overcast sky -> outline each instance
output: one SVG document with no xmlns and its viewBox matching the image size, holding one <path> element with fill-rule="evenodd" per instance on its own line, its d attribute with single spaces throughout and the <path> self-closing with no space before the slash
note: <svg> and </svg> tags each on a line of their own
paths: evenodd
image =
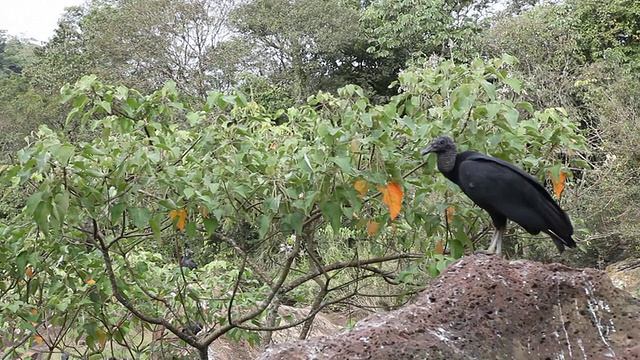
<svg viewBox="0 0 640 360">
<path fill-rule="evenodd" d="M 10 35 L 18 35 L 35 39 L 43 42 L 49 40 L 53 35 L 54 30 L 57 26 L 57 22 L 66 7 L 82 4 L 85 0 L 0 0 L 0 30 L 7 30 Z"/>
</svg>

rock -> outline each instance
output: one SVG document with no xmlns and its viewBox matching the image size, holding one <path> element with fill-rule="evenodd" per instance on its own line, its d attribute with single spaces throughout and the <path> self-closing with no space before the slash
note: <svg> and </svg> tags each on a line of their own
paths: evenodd
<svg viewBox="0 0 640 360">
<path fill-rule="evenodd" d="M 333 335 L 275 346 L 261 355 L 260 360 L 333 359 L 367 359 L 371 360 L 404 359 L 635 359 L 640 341 L 640 301 L 614 286 L 604 272 L 592 269 L 573 269 L 557 264 L 543 264 L 527 260 L 507 261 L 495 256 L 475 255 L 462 258 L 448 268 L 419 297 L 415 303 L 391 312 L 375 314 L 359 322 L 354 329 Z"/>
<path fill-rule="evenodd" d="M 640 259 L 626 259 L 626 260 L 607 266 L 606 271 L 615 286 L 627 291 L 632 295 L 640 298 Z"/>
</svg>

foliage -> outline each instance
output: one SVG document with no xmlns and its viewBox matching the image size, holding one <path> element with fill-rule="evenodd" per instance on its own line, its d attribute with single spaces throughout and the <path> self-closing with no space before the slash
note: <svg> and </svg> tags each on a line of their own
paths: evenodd
<svg viewBox="0 0 640 360">
<path fill-rule="evenodd" d="M 25 66 L 26 66 L 33 60 L 33 53 L 36 46 L 29 43 L 26 39 L 22 39 L 15 37 L 6 36 L 6 31 L 0 30 L 0 78 L 3 78 L 13 73 L 21 73 Z"/>
<path fill-rule="evenodd" d="M 357 22 L 358 14 L 355 8 L 340 0 L 299 0 L 295 1 L 275 0 L 254 0 L 239 6 L 233 13 L 233 26 L 242 36 L 242 41 L 252 49 L 245 61 L 249 63 L 259 55 L 258 62 L 248 66 L 244 71 L 266 73 L 274 86 L 289 88 L 295 103 L 320 90 L 334 90 L 338 87 L 327 88 L 325 84 L 327 75 L 331 78 L 331 72 L 344 57 L 340 54 L 356 41 L 358 33 Z"/>
<path fill-rule="evenodd" d="M 64 87 L 61 97 L 74 105 L 67 118 L 93 130 L 97 137 L 72 143 L 64 133 L 42 126 L 17 157 L 18 163 L 4 172 L 4 179 L 30 193 L 18 222 L 3 226 L 3 261 L 14 265 L 3 271 L 3 321 L 34 334 L 40 324 L 57 324 L 75 334 L 85 333 L 88 347 L 101 352 L 107 340 L 124 341 L 127 332 L 113 321 L 119 318 L 126 330 L 135 323 L 161 326 L 206 356 L 208 344 L 227 333 L 257 341 L 255 330 L 278 330 L 277 307 L 285 296 L 304 285 L 316 287 L 315 297 L 308 300 L 314 311 L 357 295 L 359 282 L 335 276 L 323 276 L 358 267 L 358 278 L 380 277 L 399 285 L 399 293 L 409 294 L 421 281 L 418 266 L 422 262 L 435 274 L 473 245 L 473 239 L 487 220 L 452 184 L 433 174 L 434 159 L 428 159 L 428 172 L 418 176 L 419 149 L 438 134 L 452 134 L 463 148 L 469 146 L 511 160 L 539 175 L 560 171 L 559 154 L 573 164 L 577 152 L 584 150 L 584 142 L 575 125 L 558 108 L 536 111 L 528 104 L 507 99 L 522 89 L 519 81 L 509 76 L 507 69 L 516 59 L 507 56 L 484 63 L 478 59 L 467 66 L 446 61 L 436 67 L 418 68 L 402 73 L 397 84 L 401 92 L 385 105 L 372 105 L 358 86 L 349 85 L 339 90 L 337 97 L 320 92 L 303 105 L 271 113 L 242 94 L 209 93 L 205 105 L 195 108 L 182 100 L 173 82 L 148 96 L 123 86 L 104 85 L 93 76 L 84 77 L 73 87 Z M 176 237 L 174 254 L 161 245 L 178 231 L 191 240 L 215 236 L 235 251 L 226 262 L 206 258 L 207 280 L 174 265 L 185 244 Z M 327 226 L 338 236 L 344 229 L 363 239 L 367 257 L 330 262 L 323 255 L 331 239 L 317 236 Z M 254 224 L 259 236 L 253 243 L 229 237 L 229 229 L 244 223 Z M 193 318 L 206 324 L 207 334 L 196 338 L 180 330 Z M 434 255 L 434 245 L 444 239 L 450 256 Z M 288 121 L 279 125 L 273 121 L 283 115 Z M 309 318 L 302 331 L 307 333 L 313 317 Z M 86 319 L 99 319 L 90 329 Z M 444 212 L 453 204 L 456 211 Z M 371 222 L 380 225 L 372 232 Z"/>
<path fill-rule="evenodd" d="M 432 55 L 442 56 L 446 58 L 465 59 L 469 57 L 469 52 L 464 47 L 469 44 L 468 40 L 479 28 L 472 14 L 478 4 L 465 1 L 427 0 L 385 1 L 375 1 L 365 10 L 361 19 L 367 39 L 371 42 L 368 51 L 382 57 L 398 57 L 405 62 L 413 57 L 428 57 Z"/>
<path fill-rule="evenodd" d="M 520 98 L 539 107 L 560 106 L 566 109 L 569 115 L 579 121 L 593 152 L 585 158 L 594 171 L 577 172 L 575 192 L 569 192 L 564 199 L 572 213 L 585 220 L 585 226 L 590 230 L 585 243 L 586 253 L 571 255 L 571 263 L 581 266 L 604 266 L 627 256 L 632 256 L 639 245 L 637 236 L 638 230 L 633 220 L 637 203 L 636 189 L 628 179 L 636 177 L 634 154 L 629 144 L 633 143 L 637 120 L 637 90 L 633 84 L 637 83 L 638 64 L 637 45 L 638 8 L 636 3 L 625 1 L 578 0 L 536 6 L 515 16 L 499 17 L 484 34 L 479 45 L 487 56 L 508 52 L 518 57 L 520 62 L 513 70 L 514 75 L 524 79 L 524 91 Z M 533 258 L 545 260 L 547 256 L 535 251 L 528 254 Z"/>
<path fill-rule="evenodd" d="M 572 13 L 571 18 L 576 25 L 578 33 L 583 37 L 579 47 L 588 59 L 593 61 L 610 55 L 611 50 L 621 51 L 632 58 L 640 52 L 640 5 L 637 1 L 623 0 L 606 1 L 600 0 L 573 0 L 567 2 L 566 6 Z"/>
</svg>

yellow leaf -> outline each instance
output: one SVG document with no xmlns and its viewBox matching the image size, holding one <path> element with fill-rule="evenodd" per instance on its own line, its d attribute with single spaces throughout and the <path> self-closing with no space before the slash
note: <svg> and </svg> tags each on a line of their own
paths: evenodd
<svg viewBox="0 0 640 360">
<path fill-rule="evenodd" d="M 358 197 L 362 198 L 365 196 L 368 189 L 368 183 L 364 180 L 360 179 L 355 182 L 354 187 L 359 193 Z"/>
<path fill-rule="evenodd" d="M 383 195 L 382 202 L 388 206 L 390 211 L 390 218 L 393 220 L 398 216 L 401 210 L 402 206 L 403 192 L 401 188 L 396 184 L 392 182 L 389 182 L 386 188 L 378 185 L 378 189 Z"/>
<path fill-rule="evenodd" d="M 560 198 L 565 187 L 566 173 L 560 170 L 559 175 L 559 179 L 556 179 L 553 173 L 549 172 L 550 177 L 553 185 L 554 191 L 555 194 L 557 198 Z"/>
<path fill-rule="evenodd" d="M 455 207 L 452 205 L 448 206 L 445 211 L 447 221 L 448 223 L 452 222 L 453 218 L 453 215 L 455 211 Z"/>
<path fill-rule="evenodd" d="M 36 336 L 35 339 L 34 339 L 37 344 L 42 345 L 44 342 L 43 338 L 40 336 Z"/>
<path fill-rule="evenodd" d="M 378 231 L 380 226 L 378 225 L 380 224 L 374 221 L 369 221 L 367 224 L 367 232 L 370 236 L 374 236 Z"/>
<path fill-rule="evenodd" d="M 27 267 L 25 272 L 27 277 L 31 279 L 31 277 L 32 279 L 34 275 L 33 268 L 30 266 Z"/>
<path fill-rule="evenodd" d="M 93 279 L 88 279 L 86 282 L 87 284 L 92 285 L 96 283 L 97 282 Z"/>
<path fill-rule="evenodd" d="M 438 240 L 435 247 L 435 253 L 438 254 L 442 255 L 444 252 L 444 244 L 443 240 Z"/>
<path fill-rule="evenodd" d="M 170 220 L 173 220 L 172 221 L 177 217 L 176 227 L 180 230 L 184 231 L 187 216 L 187 212 L 183 207 L 182 209 L 176 210 L 171 210 L 170 213 Z"/>
</svg>

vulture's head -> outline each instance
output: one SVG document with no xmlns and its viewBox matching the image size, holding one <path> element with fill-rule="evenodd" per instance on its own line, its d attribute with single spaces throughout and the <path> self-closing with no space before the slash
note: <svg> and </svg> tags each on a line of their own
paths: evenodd
<svg viewBox="0 0 640 360">
<path fill-rule="evenodd" d="M 456 150 L 456 146 L 454 142 L 450 137 L 445 136 L 441 136 L 436 138 L 431 142 L 427 148 L 422 151 L 422 155 L 426 155 L 430 153 L 434 153 L 438 154 L 443 153 L 447 153 L 452 151 L 455 152 Z"/>
</svg>

